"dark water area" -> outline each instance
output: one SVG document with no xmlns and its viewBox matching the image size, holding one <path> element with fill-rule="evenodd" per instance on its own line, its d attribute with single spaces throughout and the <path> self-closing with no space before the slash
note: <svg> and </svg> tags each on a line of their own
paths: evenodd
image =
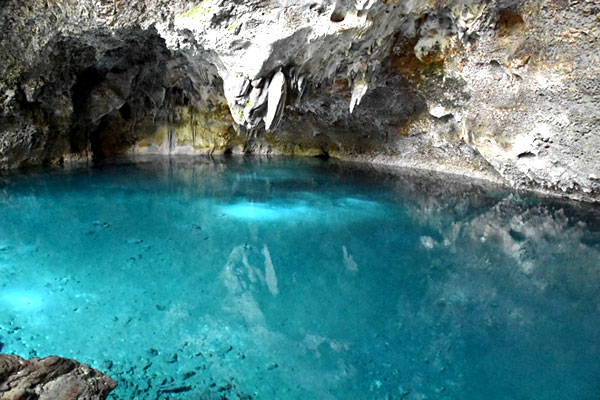
<svg viewBox="0 0 600 400">
<path fill-rule="evenodd" d="M 59 355 L 87 363 L 120 382 L 111 399 L 545 399 L 600 399 L 600 212 L 598 206 L 522 195 L 442 176 L 388 172 L 330 161 L 231 157 L 220 159 L 160 160 L 0 177 L 0 340 L 2 352 L 26 357 Z"/>
</svg>

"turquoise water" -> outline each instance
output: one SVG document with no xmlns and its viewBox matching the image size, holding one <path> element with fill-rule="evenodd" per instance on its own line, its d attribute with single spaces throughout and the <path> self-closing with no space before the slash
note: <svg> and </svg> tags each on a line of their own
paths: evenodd
<svg viewBox="0 0 600 400">
<path fill-rule="evenodd" d="M 25 357 L 59 355 L 86 362 L 120 382 L 109 398 L 118 399 L 582 399 L 600 399 L 600 217 L 598 207 L 528 197 L 442 178 L 390 173 L 317 160 L 272 160 L 256 158 L 226 158 L 215 160 L 160 161 L 0 177 L 0 345 L 2 352 Z"/>
</svg>

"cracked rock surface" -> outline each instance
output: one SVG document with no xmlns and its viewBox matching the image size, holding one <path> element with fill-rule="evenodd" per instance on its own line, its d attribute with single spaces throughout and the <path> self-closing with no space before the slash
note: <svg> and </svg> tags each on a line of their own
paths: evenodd
<svg viewBox="0 0 600 400">
<path fill-rule="evenodd" d="M 346 0 L 247 0 L 83 0 L 7 0 L 0 13 L 0 105 L 0 167 L 5 168 L 103 158 L 121 154 L 178 154 L 249 153 L 315 155 L 455 173 L 504 183 L 511 186 L 592 201 L 600 200 L 600 60 L 599 56 L 600 10 L 596 0 L 446 0 L 442 1 Z"/>
<path fill-rule="evenodd" d="M 117 385 L 115 381 L 84 364 L 80 364 L 75 361 L 55 356 L 47 357 L 42 359 L 36 358 L 25 360 L 17 356 L 0 354 L 0 399 L 23 400 L 104 400 Z"/>
</svg>

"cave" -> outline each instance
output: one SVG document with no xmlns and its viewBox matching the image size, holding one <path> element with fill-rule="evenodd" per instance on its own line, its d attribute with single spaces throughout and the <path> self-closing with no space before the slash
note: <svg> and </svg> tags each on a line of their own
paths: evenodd
<svg viewBox="0 0 600 400">
<path fill-rule="evenodd" d="M 277 1 L 204 0 L 82 1 L 6 0 L 0 16 L 0 399 L 349 399 L 591 399 L 600 398 L 600 292 L 600 77 L 598 53 L 600 15 L 594 2 L 514 0 L 426 1 L 363 0 Z"/>
</svg>

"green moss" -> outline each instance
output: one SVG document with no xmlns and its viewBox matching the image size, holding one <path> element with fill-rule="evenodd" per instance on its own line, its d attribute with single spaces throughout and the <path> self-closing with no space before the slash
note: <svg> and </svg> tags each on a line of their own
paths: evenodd
<svg viewBox="0 0 600 400">
<path fill-rule="evenodd" d="M 227 27 L 228 32 L 229 31 L 233 31 L 236 27 L 238 25 L 239 21 L 236 21 L 234 22 Z"/>
<path fill-rule="evenodd" d="M 223 151 L 236 146 L 243 145 L 244 139 L 241 135 L 237 135 L 233 125 L 233 121 L 226 104 L 216 104 L 201 110 L 194 110 L 187 107 L 177 107 L 177 119 L 173 122 L 163 124 L 155 128 L 141 139 L 137 144 L 141 148 L 154 145 L 163 146 L 172 134 L 176 146 L 192 146 L 197 152 L 206 152 Z"/>
<path fill-rule="evenodd" d="M 182 15 L 183 18 L 192 18 L 202 16 L 208 14 L 210 11 L 211 7 L 208 1 L 204 0 L 195 5 L 192 9 L 191 9 Z"/>
<path fill-rule="evenodd" d="M 234 112 L 236 113 L 237 119 L 237 121 L 243 121 L 244 119 L 244 115 L 243 113 L 244 109 L 236 106 L 235 112 L 232 108 L 232 112 Z"/>
</svg>

